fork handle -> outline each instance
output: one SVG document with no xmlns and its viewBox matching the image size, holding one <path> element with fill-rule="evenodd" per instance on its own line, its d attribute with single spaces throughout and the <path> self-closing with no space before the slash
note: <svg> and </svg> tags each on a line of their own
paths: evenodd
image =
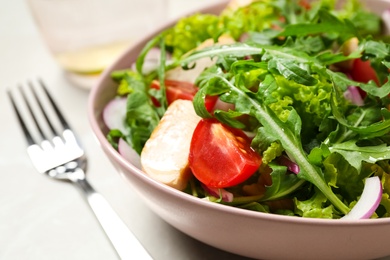
<svg viewBox="0 0 390 260">
<path fill-rule="evenodd" d="M 81 169 L 77 169 L 76 178 L 72 179 L 73 183 L 77 185 L 85 195 L 90 206 L 111 242 L 117 253 L 121 259 L 153 259 L 134 235 L 116 213 L 103 196 L 94 190 L 85 177 L 84 171 Z M 84 174 L 84 178 L 80 177 Z"/>
</svg>

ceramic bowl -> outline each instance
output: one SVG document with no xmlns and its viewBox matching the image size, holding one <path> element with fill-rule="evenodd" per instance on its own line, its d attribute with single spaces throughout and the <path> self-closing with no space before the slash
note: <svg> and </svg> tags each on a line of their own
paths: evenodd
<svg viewBox="0 0 390 260">
<path fill-rule="evenodd" d="M 146 176 L 142 171 L 122 158 L 106 139 L 107 130 L 104 125 L 101 114 L 104 107 L 115 95 L 116 85 L 110 78 L 111 71 L 130 67 L 144 45 L 153 35 L 149 35 L 131 47 L 109 68 L 104 72 L 97 85 L 91 90 L 89 104 L 89 119 L 94 133 L 103 150 L 121 175 L 155 213 L 174 227 L 188 235 L 204 243 L 229 252 L 248 257 L 259 259 L 367 259 L 379 258 L 390 255 L 390 247 L 387 242 L 390 234 L 390 218 L 352 221 L 312 219 L 275 215 L 250 211 L 209 202 L 194 197 L 159 183 Z M 390 7 L 390 1 L 370 1 L 369 7 L 378 12 Z M 218 13 L 225 6 L 218 4 L 201 11 L 211 13 Z M 155 33 L 173 24 L 169 23 Z"/>
</svg>

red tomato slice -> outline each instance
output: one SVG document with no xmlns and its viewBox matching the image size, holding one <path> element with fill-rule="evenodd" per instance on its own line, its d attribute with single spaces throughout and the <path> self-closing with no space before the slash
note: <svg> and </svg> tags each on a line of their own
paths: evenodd
<svg viewBox="0 0 390 260">
<path fill-rule="evenodd" d="M 262 160 L 259 154 L 254 151 L 250 146 L 250 140 L 243 131 L 226 126 L 214 119 L 202 119 L 198 124 L 194 131 L 190 146 L 189 165 L 195 177 L 201 182 L 207 186 L 217 188 L 224 188 L 237 185 L 248 179 L 251 175 L 255 173 L 261 164 Z"/>
<path fill-rule="evenodd" d="M 355 59 L 353 63 L 352 69 L 350 73 L 351 76 L 353 80 L 364 83 L 368 83 L 371 79 L 372 80 L 377 83 L 378 87 L 380 85 L 379 80 L 374 69 L 371 66 L 370 61 L 363 61 L 360 59 Z"/>
<path fill-rule="evenodd" d="M 167 99 L 168 105 L 177 99 L 192 100 L 199 89 L 193 84 L 188 82 L 172 80 L 165 80 L 166 92 Z M 211 111 L 216 103 L 218 98 L 217 96 L 207 96 L 205 99 L 205 104 L 207 111 Z M 158 81 L 154 80 L 151 85 L 151 88 L 160 89 L 160 85 Z M 159 106 L 157 100 L 153 99 L 154 105 Z"/>
<path fill-rule="evenodd" d="M 304 0 L 300 0 L 299 3 L 299 5 L 303 7 L 304 9 L 309 10 L 311 9 L 311 5 L 308 1 Z"/>
</svg>

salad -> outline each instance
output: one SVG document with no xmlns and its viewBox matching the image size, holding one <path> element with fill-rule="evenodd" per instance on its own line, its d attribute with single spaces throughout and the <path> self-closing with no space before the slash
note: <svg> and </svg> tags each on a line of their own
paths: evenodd
<svg viewBox="0 0 390 260">
<path fill-rule="evenodd" d="M 390 131 L 389 92 L 390 46 L 385 32 L 386 22 L 382 17 L 369 12 L 356 0 L 346 1 L 342 6 L 333 0 L 312 1 L 266 0 L 252 1 L 233 1 L 218 15 L 198 13 L 181 19 L 172 27 L 162 32 L 148 42 L 132 68 L 112 72 L 112 79 L 118 82 L 117 97 L 107 105 L 103 115 L 109 130 L 107 138 L 120 153 L 154 179 L 201 199 L 254 211 L 304 217 L 338 219 L 384 218 L 390 215 Z"/>
</svg>

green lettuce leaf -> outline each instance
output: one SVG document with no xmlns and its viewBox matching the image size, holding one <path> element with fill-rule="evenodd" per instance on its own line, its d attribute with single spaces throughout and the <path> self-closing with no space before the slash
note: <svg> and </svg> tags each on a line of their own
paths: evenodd
<svg viewBox="0 0 390 260">
<path fill-rule="evenodd" d="M 166 44 L 168 48 L 172 50 L 173 57 L 180 58 L 182 55 L 195 48 L 203 42 L 208 39 L 214 39 L 216 40 L 221 33 L 218 16 L 209 14 L 198 14 L 200 13 L 194 15 L 180 19 L 175 26 L 167 30 L 164 34 Z"/>
<path fill-rule="evenodd" d="M 364 174 L 362 174 L 355 168 L 343 157 L 339 154 L 335 153 L 331 153 L 323 162 L 324 166 L 324 171 L 325 177 L 329 183 L 333 186 L 336 193 L 339 194 L 346 200 L 350 203 L 356 200 L 357 197 L 362 193 L 364 185 L 364 180 L 367 176 Z"/>
<path fill-rule="evenodd" d="M 326 206 L 327 199 L 321 192 L 317 192 L 309 199 L 304 201 L 300 201 L 296 199 L 295 200 L 296 208 L 295 213 L 299 215 L 300 216 L 310 218 L 323 218 L 332 219 L 334 216 L 334 209 L 332 205 L 330 205 Z"/>
</svg>

